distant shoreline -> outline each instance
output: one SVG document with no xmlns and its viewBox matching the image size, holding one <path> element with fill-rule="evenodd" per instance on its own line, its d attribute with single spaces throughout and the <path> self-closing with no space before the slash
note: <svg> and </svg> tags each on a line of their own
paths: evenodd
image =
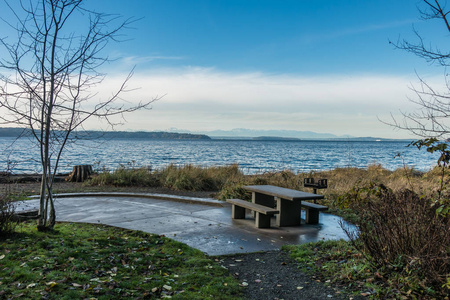
<svg viewBox="0 0 450 300">
<path fill-rule="evenodd" d="M 370 142 L 368 141 L 381 142 L 411 141 L 414 139 L 393 139 L 374 137 L 307 137 L 303 138 L 297 137 L 291 137 L 270 135 L 264 136 L 220 136 L 192 133 L 186 133 L 159 131 L 155 132 L 147 131 L 81 131 L 73 133 L 73 137 L 79 139 L 96 139 L 100 138 L 109 139 L 137 139 L 168 140 L 210 140 L 243 141 L 291 141 L 295 142 L 302 141 L 345 141 L 343 142 L 355 141 Z M 22 128 L 0 128 L 0 138 L 5 137 L 14 138 L 31 136 L 31 130 Z"/>
<path fill-rule="evenodd" d="M 151 139 L 174 140 L 208 140 L 212 139 L 209 136 L 201 134 L 180 133 L 168 132 L 151 132 L 139 131 L 135 132 L 121 131 L 81 131 L 72 133 L 72 137 L 76 139 L 96 139 L 100 138 L 109 139 Z M 7 137 L 14 138 L 25 137 L 29 137 L 32 135 L 30 129 L 16 128 L 0 128 L 0 137 Z"/>
</svg>

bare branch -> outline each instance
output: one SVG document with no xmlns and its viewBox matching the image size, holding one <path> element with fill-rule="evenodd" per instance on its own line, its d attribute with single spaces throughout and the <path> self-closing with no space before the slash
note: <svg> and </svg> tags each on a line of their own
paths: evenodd
<svg viewBox="0 0 450 300">
<path fill-rule="evenodd" d="M 102 82 L 104 75 L 96 70 L 107 61 L 109 57 L 101 55 L 108 43 L 118 41 L 120 32 L 135 20 L 123 19 L 119 16 L 103 14 L 83 9 L 83 0 L 20 0 L 21 11 L 16 11 L 14 6 L 5 0 L 8 8 L 16 19 L 16 23 L 3 22 L 17 34 L 17 38 L 0 38 L 0 46 L 9 56 L 0 58 L 0 82 L 0 109 L 6 109 L 8 113 L 0 116 L 0 123 L 4 122 L 29 127 L 40 149 L 41 156 L 42 176 L 39 228 L 47 226 L 47 213 L 50 212 L 50 219 L 54 217 L 52 183 L 57 170 L 61 156 L 67 144 L 71 143 L 71 133 L 82 125 L 89 118 L 96 117 L 112 125 L 111 117 L 123 115 L 141 109 L 149 109 L 152 102 L 157 101 L 160 97 L 153 98 L 136 104 L 124 105 L 122 96 L 126 89 L 126 85 L 131 78 L 133 69 L 111 97 L 97 103 L 93 109 L 89 109 L 94 96 L 88 91 Z M 85 31 L 80 28 L 75 32 L 67 32 L 68 24 L 76 17 L 79 24 L 88 24 Z M 85 22 L 81 22 L 78 18 L 84 18 Z M 48 224 L 54 224 L 53 218 Z"/>
</svg>

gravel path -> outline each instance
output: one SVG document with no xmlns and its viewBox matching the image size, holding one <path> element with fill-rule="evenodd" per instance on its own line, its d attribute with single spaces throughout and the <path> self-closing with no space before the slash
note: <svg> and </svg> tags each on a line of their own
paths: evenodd
<svg viewBox="0 0 450 300">
<path fill-rule="evenodd" d="M 314 279 L 300 271 L 297 267 L 297 263 L 284 251 L 268 252 L 222 256 L 217 258 L 222 265 L 227 268 L 234 277 L 238 279 L 245 288 L 244 298 L 248 299 L 348 299 L 353 299 L 337 288 L 325 285 L 324 283 Z"/>
</svg>

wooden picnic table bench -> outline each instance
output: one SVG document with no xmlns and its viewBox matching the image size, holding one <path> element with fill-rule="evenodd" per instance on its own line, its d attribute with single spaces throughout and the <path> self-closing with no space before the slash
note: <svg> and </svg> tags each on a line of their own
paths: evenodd
<svg viewBox="0 0 450 300">
<path fill-rule="evenodd" d="M 269 185 L 252 185 L 250 186 L 244 186 L 243 188 L 252 192 L 252 203 L 274 208 L 279 212 L 276 215 L 276 225 L 280 227 L 283 226 L 296 226 L 301 224 L 301 210 L 302 205 L 306 211 L 306 216 L 305 220 L 307 224 L 317 224 L 319 220 L 319 212 L 329 209 L 325 206 L 313 203 L 307 202 L 304 200 L 313 200 L 324 199 L 323 195 L 314 194 L 296 190 Z"/>
</svg>

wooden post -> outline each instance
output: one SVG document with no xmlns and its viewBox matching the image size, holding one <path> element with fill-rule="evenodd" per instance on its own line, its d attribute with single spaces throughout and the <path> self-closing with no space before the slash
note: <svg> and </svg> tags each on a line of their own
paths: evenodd
<svg viewBox="0 0 450 300">
<path fill-rule="evenodd" d="M 73 182 L 82 182 L 89 178 L 92 173 L 92 166 L 90 165 L 78 165 L 73 167 L 73 171 L 72 172 L 66 179 L 66 181 Z"/>
</svg>

